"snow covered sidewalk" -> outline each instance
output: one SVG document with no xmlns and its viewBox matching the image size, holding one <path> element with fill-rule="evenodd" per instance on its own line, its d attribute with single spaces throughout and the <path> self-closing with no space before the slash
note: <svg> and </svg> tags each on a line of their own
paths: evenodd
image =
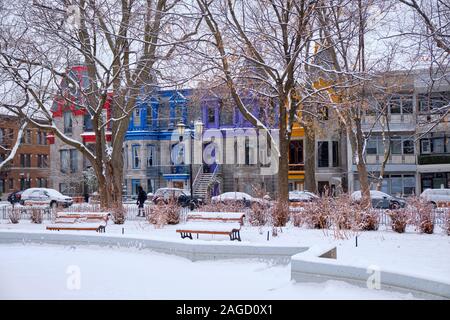
<svg viewBox="0 0 450 320">
<path fill-rule="evenodd" d="M 74 246 L 28 245 L 14 244 L 16 245 L 0 245 L 0 299 L 253 299 L 412 299 L 411 295 L 355 287 L 340 281 L 330 281 L 320 284 L 309 283 L 297 284 L 290 281 L 289 265 L 276 265 L 250 260 L 229 260 L 192 262 L 183 258 L 134 249 L 107 249 L 94 246 Z"/>
</svg>

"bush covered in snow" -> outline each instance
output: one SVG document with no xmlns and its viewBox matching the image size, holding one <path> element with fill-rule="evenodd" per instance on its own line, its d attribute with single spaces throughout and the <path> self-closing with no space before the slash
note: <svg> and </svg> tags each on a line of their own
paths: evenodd
<svg viewBox="0 0 450 320">
<path fill-rule="evenodd" d="M 445 221 L 445 229 L 447 233 L 447 235 L 449 235 L 450 237 L 450 209 L 448 209 L 446 210 Z"/>
<path fill-rule="evenodd" d="M 113 207 L 111 210 L 112 217 L 115 224 L 122 224 L 125 222 L 127 211 L 125 207 L 121 206 L 116 206 L 118 207 Z"/>
<path fill-rule="evenodd" d="M 391 224 L 392 230 L 398 233 L 404 233 L 407 225 L 410 222 L 411 218 L 411 213 L 409 209 L 405 208 L 400 208 L 402 209 L 393 210 L 389 210 L 389 211 L 385 213 L 390 216 L 391 220 Z"/>
<path fill-rule="evenodd" d="M 423 199 L 419 197 L 411 197 L 408 201 L 407 209 L 410 210 L 411 220 L 414 224 L 419 232 L 422 233 L 432 234 L 434 230 L 434 221 L 433 208 L 432 204 Z"/>
<path fill-rule="evenodd" d="M 167 203 L 161 202 L 151 207 L 147 207 L 145 211 L 146 211 L 146 215 L 148 222 L 155 225 L 155 227 L 160 228 L 168 224 L 172 225 L 180 223 L 180 216 L 181 208 L 175 200 L 172 200 Z"/>
<path fill-rule="evenodd" d="M 288 202 L 276 201 L 275 201 L 271 207 L 270 209 L 271 213 L 270 215 L 272 224 L 272 226 L 277 227 L 284 227 L 289 220 L 289 206 Z"/>
<path fill-rule="evenodd" d="M 20 209 L 12 207 L 12 208 L 8 210 L 8 217 L 11 222 L 11 223 L 15 224 L 19 223 L 21 216 Z"/>
<path fill-rule="evenodd" d="M 43 220 L 43 210 L 41 209 L 33 209 L 35 208 L 31 209 L 31 221 L 32 223 L 41 224 Z"/>
<path fill-rule="evenodd" d="M 249 223 L 253 226 L 263 226 L 267 224 L 268 224 L 270 218 L 271 212 L 270 208 L 263 204 L 256 202 L 252 204 L 248 219 Z"/>
<path fill-rule="evenodd" d="M 359 228 L 360 230 L 369 231 L 374 231 L 378 230 L 379 226 L 379 218 L 380 212 L 372 208 L 368 210 L 363 210 L 360 214 L 360 219 Z"/>
</svg>

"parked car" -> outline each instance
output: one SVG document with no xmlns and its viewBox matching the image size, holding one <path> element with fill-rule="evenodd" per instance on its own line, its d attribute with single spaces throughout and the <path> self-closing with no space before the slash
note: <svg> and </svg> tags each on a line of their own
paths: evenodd
<svg viewBox="0 0 450 320">
<path fill-rule="evenodd" d="M 21 199 L 21 194 L 22 196 L 23 191 L 15 191 L 10 194 L 7 199 L 11 204 L 20 203 Z"/>
<path fill-rule="evenodd" d="M 450 189 L 425 189 L 420 196 L 423 199 L 431 203 L 432 203 L 435 208 L 441 205 L 448 206 L 450 205 Z"/>
<path fill-rule="evenodd" d="M 188 207 L 192 210 L 196 208 L 202 204 L 202 199 L 191 196 L 189 192 L 185 190 L 177 188 L 159 188 L 154 194 L 152 198 L 153 203 L 157 204 L 162 202 L 167 204 L 170 199 L 176 199 L 177 203 L 183 207 Z"/>
<path fill-rule="evenodd" d="M 404 199 L 392 196 L 383 192 L 374 190 L 370 190 L 370 195 L 373 208 L 380 209 L 397 209 L 406 207 L 406 202 Z M 361 191 L 354 191 L 351 196 L 352 201 L 357 202 L 361 201 Z"/>
<path fill-rule="evenodd" d="M 250 204 L 257 203 L 269 205 L 271 201 L 264 199 L 252 197 L 251 195 L 243 192 L 227 192 L 221 194 L 217 196 L 212 197 L 211 200 L 212 203 L 220 203 L 239 202 L 243 204 L 248 207 L 252 205 Z"/>
<path fill-rule="evenodd" d="M 68 207 L 72 205 L 73 201 L 72 197 L 67 196 L 62 194 L 58 191 L 53 189 L 45 188 L 30 188 L 23 191 L 20 203 L 25 205 L 29 202 L 33 201 L 47 203 L 52 207 L 55 207 L 59 205 L 64 207 Z"/>
<path fill-rule="evenodd" d="M 315 201 L 319 199 L 319 196 L 311 192 L 305 191 L 290 191 L 289 194 L 289 202 L 311 202 Z"/>
</svg>

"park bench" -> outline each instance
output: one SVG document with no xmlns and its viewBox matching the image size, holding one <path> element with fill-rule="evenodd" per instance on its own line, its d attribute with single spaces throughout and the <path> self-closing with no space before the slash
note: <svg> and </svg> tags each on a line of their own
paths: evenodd
<svg viewBox="0 0 450 320">
<path fill-rule="evenodd" d="M 48 230 L 72 230 L 83 231 L 90 230 L 100 232 L 100 233 L 105 232 L 105 230 L 110 213 L 106 212 L 57 212 L 56 215 L 55 222 L 45 228 Z"/>
<path fill-rule="evenodd" d="M 197 234 L 197 240 L 200 234 L 224 235 L 228 235 L 231 241 L 236 240 L 241 241 L 240 233 L 241 225 L 243 225 L 243 219 L 245 215 L 244 213 L 216 212 L 192 212 L 187 215 L 187 223 L 175 231 L 180 234 L 182 239 L 187 238 L 193 239 L 192 234 Z"/>
</svg>

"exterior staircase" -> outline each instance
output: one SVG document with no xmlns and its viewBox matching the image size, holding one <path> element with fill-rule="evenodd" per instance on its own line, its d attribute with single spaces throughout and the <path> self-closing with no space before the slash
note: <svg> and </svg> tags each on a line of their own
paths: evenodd
<svg viewBox="0 0 450 320">
<path fill-rule="evenodd" d="M 222 180 L 219 174 L 218 165 L 213 173 L 205 173 L 203 172 L 203 168 L 200 168 L 198 173 L 197 174 L 193 183 L 193 193 L 195 197 L 198 197 L 203 199 L 207 199 L 209 196 L 208 192 L 209 188 L 212 183 L 217 182 L 221 185 Z"/>
</svg>

